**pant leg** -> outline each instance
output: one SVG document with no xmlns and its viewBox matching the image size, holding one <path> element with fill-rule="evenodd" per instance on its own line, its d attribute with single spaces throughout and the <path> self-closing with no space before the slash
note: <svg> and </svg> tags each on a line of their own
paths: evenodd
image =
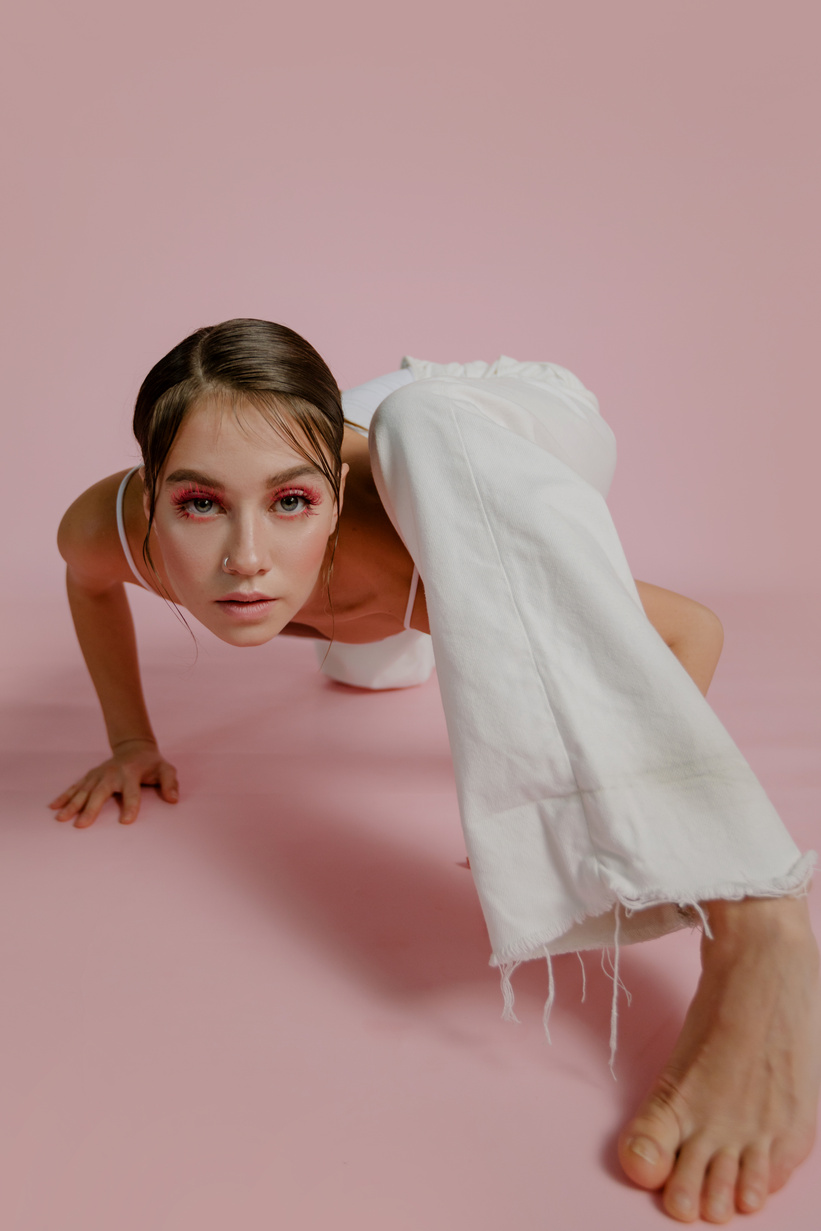
<svg viewBox="0 0 821 1231">
<path fill-rule="evenodd" d="M 371 458 L 379 495 L 423 578 L 466 843 L 492 946 L 492 965 L 613 943 L 615 903 L 622 903 L 621 942 L 628 943 L 682 926 L 682 910 L 706 899 L 778 895 L 804 888 L 815 856 L 801 856 L 744 758 L 697 687 L 646 618 L 604 498 L 603 434 L 592 413 L 578 414 L 546 387 L 509 379 L 445 377 L 415 381 L 382 401 L 370 427 Z"/>
</svg>

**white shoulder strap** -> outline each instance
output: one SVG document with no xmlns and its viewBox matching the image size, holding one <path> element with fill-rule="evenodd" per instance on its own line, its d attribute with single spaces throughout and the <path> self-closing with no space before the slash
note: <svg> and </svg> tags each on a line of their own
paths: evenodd
<svg viewBox="0 0 821 1231">
<path fill-rule="evenodd" d="M 123 507 L 125 491 L 131 478 L 138 470 L 140 466 L 135 466 L 127 472 L 120 484 L 117 495 L 116 504 L 116 512 L 117 528 L 125 558 L 133 574 L 140 585 L 152 593 L 157 592 L 144 581 L 137 569 L 129 546 L 125 530 L 123 511 Z"/>
<path fill-rule="evenodd" d="M 404 629 L 410 629 L 412 624 L 410 624 L 420 576 L 417 567 L 414 565 L 412 578 L 404 621 Z"/>
</svg>

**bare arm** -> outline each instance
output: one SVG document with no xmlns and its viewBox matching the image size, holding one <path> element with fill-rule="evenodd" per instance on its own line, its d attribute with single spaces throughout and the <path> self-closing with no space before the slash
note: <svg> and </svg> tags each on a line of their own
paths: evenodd
<svg viewBox="0 0 821 1231">
<path fill-rule="evenodd" d="M 69 564 L 66 579 L 69 604 L 80 647 L 101 705 L 110 744 L 113 751 L 127 742 L 140 741 L 156 742 L 145 704 L 139 670 L 135 630 L 124 584 L 119 582 L 100 588 L 76 573 Z"/>
<path fill-rule="evenodd" d="M 646 582 L 635 581 L 647 617 L 705 695 L 713 678 L 723 646 L 723 628 L 717 615 L 708 608 L 694 600 Z"/>
<path fill-rule="evenodd" d="M 58 545 L 67 565 L 67 593 L 78 640 L 102 708 L 113 756 L 94 768 L 50 803 L 60 821 L 73 820 L 77 828 L 92 824 L 106 800 L 113 795 L 121 796 L 121 822 L 133 821 L 139 809 L 141 784 L 158 786 L 166 802 L 176 802 L 177 788 L 175 771 L 159 752 L 145 704 L 140 677 L 134 626 L 122 578 L 124 560 L 117 535 L 111 487 L 118 475 L 81 496 L 65 515 L 58 534 Z"/>
</svg>

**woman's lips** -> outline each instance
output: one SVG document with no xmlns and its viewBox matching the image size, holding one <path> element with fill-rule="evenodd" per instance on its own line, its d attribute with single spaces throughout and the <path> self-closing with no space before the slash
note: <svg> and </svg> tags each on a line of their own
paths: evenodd
<svg viewBox="0 0 821 1231">
<path fill-rule="evenodd" d="M 246 594 L 236 593 L 216 601 L 223 611 L 235 619 L 247 621 L 252 621 L 266 615 L 278 600 L 269 596 L 255 592 Z"/>
</svg>

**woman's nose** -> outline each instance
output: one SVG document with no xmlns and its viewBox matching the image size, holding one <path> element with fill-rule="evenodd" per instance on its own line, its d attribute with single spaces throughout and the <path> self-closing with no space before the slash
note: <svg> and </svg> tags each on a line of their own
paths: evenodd
<svg viewBox="0 0 821 1231">
<path fill-rule="evenodd" d="M 245 576 L 253 576 L 267 572 L 270 566 L 269 555 L 264 542 L 264 537 L 253 524 L 243 523 L 238 526 L 236 533 L 232 534 L 225 546 L 226 554 L 223 559 L 222 568 L 227 573 Z"/>
</svg>

